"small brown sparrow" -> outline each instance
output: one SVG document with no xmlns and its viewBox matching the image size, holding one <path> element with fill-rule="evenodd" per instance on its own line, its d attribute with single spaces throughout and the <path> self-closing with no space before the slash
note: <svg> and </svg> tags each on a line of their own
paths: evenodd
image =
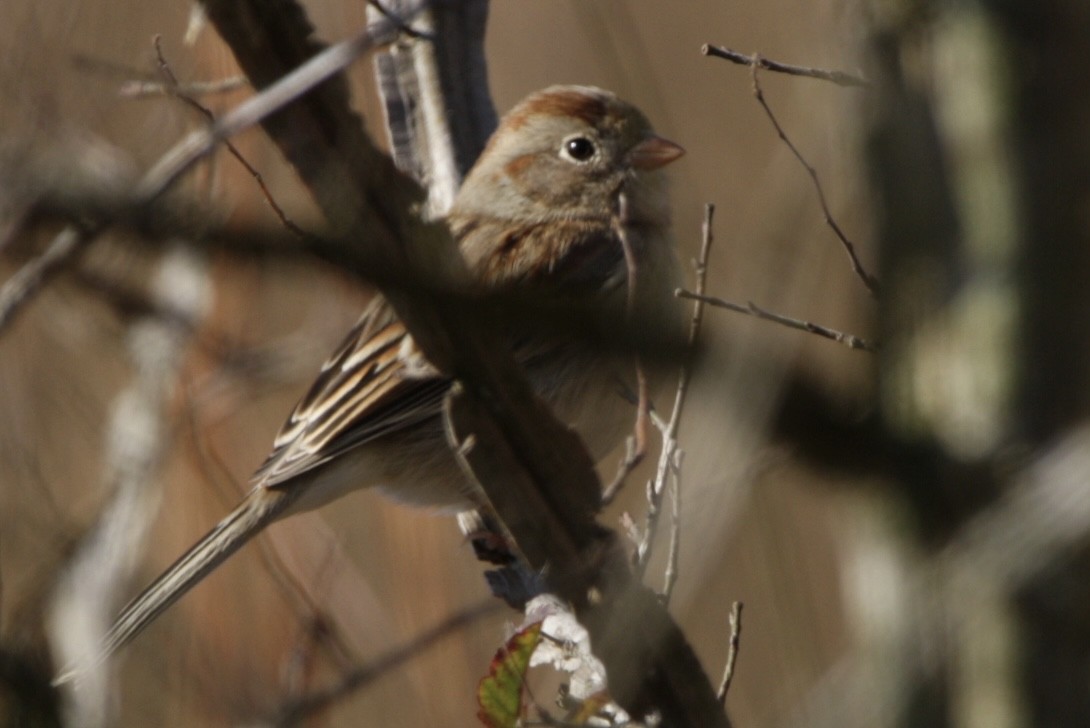
<svg viewBox="0 0 1090 728">
<path fill-rule="evenodd" d="M 643 325 L 669 327 L 679 322 L 674 296 L 678 267 L 661 167 L 683 155 L 682 147 L 655 135 L 642 112 L 608 92 L 592 87 L 557 86 L 532 94 L 507 114 L 463 184 L 447 220 L 475 279 L 486 287 L 518 287 L 540 297 L 591 296 L 594 303 L 624 311 L 628 282 L 625 252 L 617 232 L 617 201 L 624 195 L 624 237 L 638 264 L 632 312 Z M 100 657 L 113 653 L 265 526 L 285 516 L 317 507 L 356 489 L 374 486 L 401 501 L 460 510 L 475 507 L 474 497 L 445 440 L 441 409 L 452 380 L 428 364 L 386 301 L 377 296 L 281 428 L 270 455 L 252 477 L 252 489 L 239 506 L 124 608 L 105 638 Z M 505 337 L 534 388 L 585 441 L 596 460 L 607 454 L 629 431 L 635 411 L 617 383 L 635 378 L 632 356 L 606 355 L 580 342 L 518 330 Z"/>
</svg>

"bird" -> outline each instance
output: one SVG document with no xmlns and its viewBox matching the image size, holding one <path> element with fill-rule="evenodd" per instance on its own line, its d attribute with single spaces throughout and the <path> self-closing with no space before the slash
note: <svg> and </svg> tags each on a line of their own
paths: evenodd
<svg viewBox="0 0 1090 728">
<path fill-rule="evenodd" d="M 474 281 L 487 290 L 513 290 L 541 300 L 584 300 L 606 309 L 627 310 L 641 325 L 671 327 L 680 322 L 673 292 L 680 274 L 662 168 L 684 154 L 683 147 L 656 134 L 646 116 L 635 106 L 598 87 L 564 85 L 536 91 L 514 106 L 503 118 L 461 186 L 445 220 Z M 377 294 L 281 427 L 269 455 L 251 477 L 250 490 L 238 506 L 122 609 L 102 641 L 96 663 L 122 648 L 173 603 L 269 524 L 296 513 L 313 510 L 359 488 L 374 487 L 401 502 L 459 512 L 477 507 L 474 492 L 450 450 L 443 430 L 442 405 L 454 381 L 429 363 L 387 301 Z M 563 421 L 582 436 L 592 456 L 599 461 L 623 440 L 633 421 L 633 404 L 621 394 L 620 382 L 633 380 L 633 357 L 606 354 L 578 338 L 529 330 L 517 321 L 501 334 L 535 391 Z M 639 267 L 630 291 L 625 244 Z M 75 679 L 80 668 L 69 668 L 57 682 Z M 619 231 L 617 201 L 624 199 Z"/>
</svg>

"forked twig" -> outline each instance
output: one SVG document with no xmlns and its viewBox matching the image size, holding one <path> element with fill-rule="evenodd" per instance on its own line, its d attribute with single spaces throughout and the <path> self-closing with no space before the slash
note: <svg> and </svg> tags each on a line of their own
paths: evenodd
<svg viewBox="0 0 1090 728">
<path fill-rule="evenodd" d="M 635 570 L 641 579 L 644 575 L 660 517 L 661 502 L 668 480 L 672 474 L 675 491 L 673 503 L 675 512 L 672 522 L 671 548 L 669 553 L 663 597 L 668 602 L 677 573 L 680 495 L 677 491 L 680 486 L 680 450 L 677 440 L 677 435 L 691 376 L 691 364 L 687 361 L 681 368 L 670 420 L 662 428 L 662 446 L 655 477 L 648 485 L 648 511 L 643 535 L 637 545 L 635 557 Z M 713 222 L 715 207 L 710 203 L 705 205 L 701 250 L 695 264 L 695 288 L 701 292 L 705 290 L 710 250 L 713 240 Z M 694 304 L 687 339 L 687 349 L 693 351 L 703 318 L 703 302 L 698 300 Z"/>
</svg>

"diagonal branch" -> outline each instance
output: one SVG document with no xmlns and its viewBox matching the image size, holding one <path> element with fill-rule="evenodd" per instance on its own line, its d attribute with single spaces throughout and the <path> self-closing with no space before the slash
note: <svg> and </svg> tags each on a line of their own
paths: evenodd
<svg viewBox="0 0 1090 728">
<path fill-rule="evenodd" d="M 859 257 L 854 245 L 848 238 L 832 215 L 816 170 L 806 159 L 787 135 L 765 99 L 758 78 L 760 56 L 755 56 L 756 61 L 751 65 L 753 94 L 765 112 L 779 137 L 787 146 L 791 152 L 806 171 L 815 189 L 826 223 L 833 231 L 849 258 L 853 271 L 874 298 L 879 298 L 880 286 L 878 279 L 867 271 Z"/>
<path fill-rule="evenodd" d="M 75 262 L 101 228 L 72 225 L 66 228 L 56 235 L 44 252 L 24 265 L 0 287 L 0 331 L 5 330 L 16 316 L 50 280 Z"/>
<path fill-rule="evenodd" d="M 702 302 L 712 306 L 774 322 L 787 327 L 803 331 L 841 343 L 849 348 L 874 352 L 878 350 L 878 345 L 871 341 L 852 334 L 839 331 L 822 325 L 772 312 L 748 301 L 745 305 L 720 298 L 678 288 L 676 295 L 681 298 Z"/>
</svg>

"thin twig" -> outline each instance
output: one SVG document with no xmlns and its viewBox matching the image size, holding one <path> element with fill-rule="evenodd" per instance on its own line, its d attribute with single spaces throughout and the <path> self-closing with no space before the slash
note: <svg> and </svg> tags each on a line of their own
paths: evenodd
<svg viewBox="0 0 1090 728">
<path fill-rule="evenodd" d="M 670 470 L 671 519 L 670 524 L 670 539 L 662 593 L 664 607 L 668 607 L 673 592 L 680 574 L 679 566 L 680 550 L 680 516 L 681 466 L 685 451 L 674 449 Z"/>
<path fill-rule="evenodd" d="M 325 689 L 316 691 L 296 701 L 289 702 L 281 707 L 273 722 L 276 726 L 290 726 L 300 723 L 348 695 L 364 687 L 430 648 L 437 642 L 500 608 L 500 603 L 490 600 L 451 615 L 438 624 L 422 633 L 403 645 L 370 662 L 345 673 L 337 683 Z"/>
<path fill-rule="evenodd" d="M 603 491 L 602 504 L 608 505 L 622 488 L 627 477 L 643 460 L 647 453 L 650 404 L 647 377 L 638 353 L 634 358 L 634 363 L 637 381 L 637 411 L 633 434 L 626 444 L 626 452 L 614 478 Z M 631 327 L 635 313 L 638 266 L 625 226 L 627 218 L 627 198 L 623 193 L 618 196 L 618 207 L 613 219 L 612 227 L 621 244 L 625 257 L 628 278 L 627 282 L 626 321 Z"/>
<path fill-rule="evenodd" d="M 224 144 L 233 157 L 242 165 L 256 182 L 265 200 L 284 227 L 301 240 L 307 240 L 307 233 L 290 219 L 275 199 L 259 171 L 250 164 L 231 140 L 225 139 Z M 159 69 L 165 80 L 165 93 L 179 99 L 205 117 L 209 124 L 214 124 L 216 120 L 214 113 L 190 95 L 182 91 L 182 86 L 171 69 L 163 53 L 160 35 L 155 35 L 153 40 Z"/>
<path fill-rule="evenodd" d="M 730 639 L 725 668 L 721 683 L 717 692 L 717 697 L 724 706 L 728 692 L 734 676 L 736 661 L 739 649 L 742 625 L 741 621 L 743 602 L 735 601 L 732 605 L 730 616 Z"/>
<path fill-rule="evenodd" d="M 645 572 L 659 519 L 661 500 L 669 474 L 675 462 L 675 453 L 680 452 L 677 441 L 677 434 L 691 375 L 691 364 L 687 361 L 681 368 L 671 418 L 662 431 L 663 442 L 655 477 L 648 485 L 648 510 L 644 532 L 635 554 L 635 569 L 641 580 Z M 705 205 L 705 213 L 702 228 L 702 242 L 699 257 L 694 263 L 696 290 L 705 291 L 710 249 L 714 238 L 713 233 L 714 205 L 709 203 Z M 687 348 L 693 351 L 703 317 L 703 301 L 697 300 L 694 304 L 688 333 Z M 676 571 L 677 549 L 671 548 L 671 557 L 675 563 L 668 564 L 667 571 Z M 677 535 L 676 531 L 671 538 L 672 546 Z M 673 525 L 675 529 L 680 526 L 675 519 Z M 668 600 L 670 594 L 664 593 L 664 598 Z"/>
<path fill-rule="evenodd" d="M 711 245 L 714 241 L 713 226 L 715 206 L 707 202 L 702 225 L 702 241 L 699 256 L 694 265 L 696 292 L 702 296 L 705 291 Z M 678 390 L 676 394 L 674 408 L 666 435 L 672 438 L 676 435 L 685 401 L 691 374 L 690 367 L 686 365 L 682 368 L 679 378 Z M 687 347 L 691 352 L 695 345 L 703 319 L 704 305 L 698 300 L 694 305 L 688 333 Z"/>
<path fill-rule="evenodd" d="M 874 298 L 879 298 L 880 285 L 877 279 L 866 270 L 858 256 L 854 245 L 847 237 L 832 215 L 815 168 L 808 162 L 786 134 L 764 97 L 758 78 L 758 73 L 760 57 L 754 54 L 755 62 L 751 65 L 753 93 L 773 125 L 779 137 L 787 146 L 809 175 L 816 191 L 826 224 L 833 230 L 849 258 L 854 272 Z"/>
<path fill-rule="evenodd" d="M 741 65 L 752 66 L 758 66 L 763 69 L 784 74 L 814 78 L 831 82 L 838 85 L 848 87 L 866 87 L 870 85 L 866 79 L 846 72 L 835 70 L 830 70 L 786 64 L 770 60 L 757 55 L 749 56 L 724 47 L 705 44 L 700 48 L 703 55 L 725 59 Z"/>
<path fill-rule="evenodd" d="M 793 318 L 766 310 L 751 302 L 741 304 L 720 298 L 679 289 L 674 292 L 677 297 L 692 300 L 697 300 L 709 305 L 771 321 L 784 326 L 820 336 L 842 344 L 852 349 L 874 352 L 878 350 L 878 344 L 852 334 L 846 333 L 807 321 Z"/>
<path fill-rule="evenodd" d="M 147 203 L 156 199 L 199 160 L 211 152 L 218 143 L 262 121 L 265 117 L 282 108 L 332 76 L 344 70 L 363 54 L 382 44 L 389 33 L 391 23 L 373 24 L 356 36 L 326 48 L 261 91 L 232 109 L 207 128 L 193 131 L 168 150 L 146 174 L 137 187 L 134 196 L 137 203 Z"/>
</svg>

